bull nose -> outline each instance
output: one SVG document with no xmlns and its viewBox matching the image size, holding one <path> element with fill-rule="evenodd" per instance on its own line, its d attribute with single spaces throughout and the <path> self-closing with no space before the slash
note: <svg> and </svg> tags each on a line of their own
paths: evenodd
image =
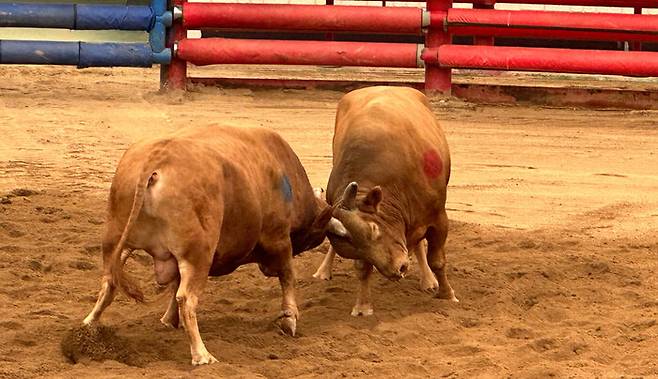
<svg viewBox="0 0 658 379">
<path fill-rule="evenodd" d="M 399 269 L 399 276 L 402 278 L 404 278 L 408 270 L 409 266 L 409 264 L 407 263 L 403 263 Z"/>
</svg>

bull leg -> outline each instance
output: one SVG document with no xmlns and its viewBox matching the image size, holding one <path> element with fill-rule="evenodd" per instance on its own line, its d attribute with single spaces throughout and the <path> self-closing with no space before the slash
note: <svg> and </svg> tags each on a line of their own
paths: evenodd
<svg viewBox="0 0 658 379">
<path fill-rule="evenodd" d="M 335 258 L 335 253 L 332 247 L 330 246 L 328 251 L 323 260 L 321 264 L 317 270 L 313 275 L 314 278 L 324 280 L 330 280 L 332 277 L 332 270 L 333 262 Z"/>
<path fill-rule="evenodd" d="M 169 328 L 178 329 L 180 321 L 178 307 L 178 303 L 176 298 L 176 294 L 180 283 L 180 279 L 176 279 L 175 283 L 172 285 L 174 290 L 171 297 L 168 307 L 166 311 L 160 320 L 162 324 Z"/>
<path fill-rule="evenodd" d="M 434 294 L 439 287 L 439 284 L 434 274 L 430 268 L 428 264 L 427 257 L 427 244 L 426 240 L 421 240 L 415 248 L 414 252 L 418 262 L 420 278 L 420 287 L 423 292 L 431 293 Z"/>
<path fill-rule="evenodd" d="M 83 325 L 90 325 L 98 321 L 103 312 L 112 302 L 116 294 L 116 288 L 112 280 L 112 277 L 109 270 L 110 265 L 114 263 L 111 262 L 111 255 L 116 246 L 116 240 L 105 239 L 102 245 L 102 249 L 104 273 L 101 279 L 101 288 L 99 292 L 97 301 L 92 310 L 83 321 Z M 121 265 L 125 264 L 125 262 L 131 254 L 124 252 L 121 257 Z"/>
<path fill-rule="evenodd" d="M 362 260 L 355 260 L 355 267 L 359 281 L 359 285 L 356 303 L 351 313 L 352 316 L 370 316 L 374 313 L 370 300 L 370 280 L 373 270 L 373 265 Z"/>
<path fill-rule="evenodd" d="M 296 301 L 295 290 L 295 275 L 292 257 L 292 248 L 288 242 L 281 260 L 281 267 L 279 273 L 279 280 L 282 292 L 282 301 L 280 321 L 280 327 L 288 335 L 294 336 L 296 332 L 296 324 L 299 317 L 299 313 Z"/>
<path fill-rule="evenodd" d="M 90 325 L 97 322 L 103 312 L 112 302 L 114 298 L 116 293 L 116 289 L 114 285 L 110 276 L 104 275 L 101 280 L 101 288 L 99 292 L 98 298 L 92 310 L 86 317 L 83 321 L 83 325 Z"/>
<path fill-rule="evenodd" d="M 211 259 L 207 256 L 201 255 L 208 250 L 199 250 L 197 254 L 192 253 L 187 255 L 195 257 L 194 261 L 189 260 L 184 257 L 178 258 L 178 264 L 180 275 L 180 284 L 176 293 L 176 300 L 178 304 L 178 311 L 189 341 L 193 365 L 199 365 L 217 362 L 217 359 L 210 354 L 206 348 L 201 338 L 198 327 L 197 320 L 196 309 L 199 297 L 205 287 L 211 263 Z"/>
<path fill-rule="evenodd" d="M 429 266 L 436 275 L 439 284 L 439 288 L 436 295 L 438 298 L 450 300 L 454 302 L 460 301 L 456 297 L 454 291 L 448 281 L 446 271 L 446 266 L 445 243 L 447 238 L 448 228 L 448 219 L 447 214 L 443 211 L 436 225 L 428 230 L 426 238 L 428 242 L 428 251 L 427 258 Z"/>
</svg>

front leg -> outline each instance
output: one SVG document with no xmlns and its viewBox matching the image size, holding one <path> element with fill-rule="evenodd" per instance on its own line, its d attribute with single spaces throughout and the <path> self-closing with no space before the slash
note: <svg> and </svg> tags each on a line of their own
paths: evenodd
<svg viewBox="0 0 658 379">
<path fill-rule="evenodd" d="M 418 262 L 420 279 L 420 287 L 422 291 L 432 294 L 436 292 L 439 287 L 438 281 L 428 264 L 427 255 L 427 241 L 423 239 L 423 240 L 419 242 L 417 246 L 415 247 L 414 252 Z"/>
<path fill-rule="evenodd" d="M 330 280 L 332 277 L 332 270 L 333 262 L 335 258 L 335 253 L 332 247 L 330 246 L 328 251 L 325 256 L 321 264 L 317 270 L 313 275 L 314 278 L 324 280 Z"/>
<path fill-rule="evenodd" d="M 370 316 L 374 313 L 370 300 L 370 281 L 373 271 L 373 265 L 363 260 L 355 260 L 355 267 L 359 281 L 359 285 L 357 298 L 355 306 L 353 308 L 351 315 L 354 316 Z"/>
<path fill-rule="evenodd" d="M 428 243 L 428 251 L 427 258 L 429 266 L 436 275 L 439 283 L 439 289 L 436 296 L 439 298 L 450 300 L 454 302 L 459 302 L 455 295 L 454 291 L 448 281 L 446 271 L 446 264 L 445 243 L 447 238 L 448 228 L 448 218 L 445 210 L 440 216 L 436 226 L 429 228 L 426 236 Z"/>
</svg>

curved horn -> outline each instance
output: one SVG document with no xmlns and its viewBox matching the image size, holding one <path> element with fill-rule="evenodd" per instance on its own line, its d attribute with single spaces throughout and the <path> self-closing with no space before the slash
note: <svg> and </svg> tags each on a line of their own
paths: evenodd
<svg viewBox="0 0 658 379">
<path fill-rule="evenodd" d="M 342 207 L 346 209 L 351 210 L 356 209 L 356 196 L 358 188 L 358 184 L 355 182 L 350 182 L 346 187 L 342 196 L 341 203 L 342 201 Z"/>
<path fill-rule="evenodd" d="M 316 187 L 318 188 L 313 188 L 313 190 L 314 194 L 317 199 L 323 199 L 324 196 L 323 195 L 325 191 L 324 188 L 320 187 Z"/>
<path fill-rule="evenodd" d="M 336 235 L 341 237 L 345 237 L 349 236 L 349 232 L 348 231 L 342 223 L 341 221 L 334 217 L 332 217 L 328 223 L 328 227 L 327 230 L 328 232 Z"/>
</svg>

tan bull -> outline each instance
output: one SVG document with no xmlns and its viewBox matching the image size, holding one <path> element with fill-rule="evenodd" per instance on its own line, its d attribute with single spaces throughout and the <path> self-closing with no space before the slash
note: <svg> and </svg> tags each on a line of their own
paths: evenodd
<svg viewBox="0 0 658 379">
<path fill-rule="evenodd" d="M 229 274 L 242 264 L 257 263 L 266 276 L 278 276 L 283 295 L 280 325 L 285 332 L 295 335 L 298 312 L 294 290 L 295 276 L 292 263 L 293 256 L 318 245 L 324 240 L 327 226 L 331 221 L 332 208 L 315 196 L 303 167 L 292 149 L 278 134 L 265 128 L 242 128 L 218 126 L 183 129 L 169 136 L 135 144 L 126 151 L 119 164 L 110 190 L 108 216 L 102 241 L 102 250 L 104 271 L 98 301 L 83 323 L 93 324 L 112 301 L 117 287 L 133 298 L 143 300 L 140 289 L 122 272 L 127 250 L 143 249 L 153 257 L 156 280 L 161 285 L 172 284 L 177 288 L 161 321 L 167 326 L 176 328 L 182 322 L 190 342 L 192 361 L 195 365 L 211 363 L 217 361 L 207 350 L 200 336 L 197 324 L 196 307 L 208 277 Z"/>
<path fill-rule="evenodd" d="M 360 283 L 358 297 L 352 312 L 353 316 L 373 314 L 373 309 L 370 300 L 370 280 L 373 266 L 388 279 L 397 280 L 405 276 L 409 265 L 408 254 L 413 250 L 419 262 L 422 290 L 436 293 L 439 298 L 457 301 L 446 275 L 445 243 L 448 231 L 448 220 L 445 208 L 447 186 L 450 174 L 450 154 L 444 134 L 429 106 L 428 100 L 422 93 L 410 88 L 394 87 L 371 87 L 351 92 L 342 98 L 338 106 L 333 143 L 333 168 L 328 182 L 326 195 L 328 203 L 340 206 L 333 212 L 344 228 L 333 228 L 328 235 L 332 247 L 314 277 L 326 279 L 331 278 L 331 266 L 335 253 L 354 260 Z"/>
</svg>

